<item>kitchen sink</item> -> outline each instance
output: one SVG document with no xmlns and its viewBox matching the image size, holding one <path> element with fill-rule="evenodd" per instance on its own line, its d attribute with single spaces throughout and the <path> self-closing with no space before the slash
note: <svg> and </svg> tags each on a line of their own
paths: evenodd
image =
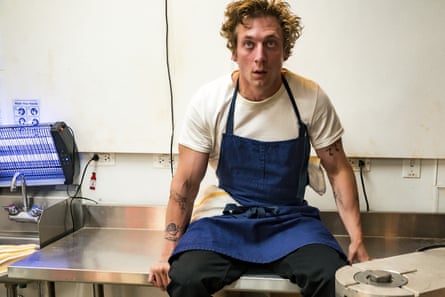
<svg viewBox="0 0 445 297">
<path fill-rule="evenodd" d="M 17 260 L 27 255 L 17 254 L 24 244 L 33 244 L 37 250 L 61 238 L 74 230 L 71 215 L 69 199 L 49 198 L 31 198 L 33 205 L 38 205 L 43 210 L 39 218 L 32 222 L 28 222 L 18 221 L 11 219 L 10 214 L 7 210 L 9 206 L 13 204 L 21 208 L 22 197 L 18 195 L 0 195 L 0 202 L 5 210 L 0 210 L 0 246 L 11 245 L 8 250 L 16 251 L 17 247 L 17 252 L 13 257 L 17 257 Z M 12 261 L 16 260 L 9 255 L 5 254 L 5 258 L 0 265 L 0 282 L 7 286 L 11 286 L 28 282 L 27 280 L 15 279 L 9 278 L 7 273 L 3 266 Z M 35 248 L 31 247 L 30 252 Z"/>
<path fill-rule="evenodd" d="M 69 199 L 63 198 L 34 198 L 31 200 L 33 205 L 37 205 L 43 210 L 39 219 L 34 222 L 25 222 L 13 220 L 7 210 L 0 210 L 0 244 L 21 244 L 32 243 L 42 247 L 62 237 L 73 230 L 73 225 L 71 216 Z M 21 206 L 21 196 L 0 196 L 0 202 L 4 209 L 11 205 L 16 205 Z"/>
</svg>

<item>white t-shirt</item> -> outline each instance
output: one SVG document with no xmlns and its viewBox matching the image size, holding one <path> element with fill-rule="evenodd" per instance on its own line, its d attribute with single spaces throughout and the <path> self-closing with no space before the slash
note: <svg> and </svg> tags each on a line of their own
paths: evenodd
<svg viewBox="0 0 445 297">
<path fill-rule="evenodd" d="M 226 129 L 227 118 L 235 86 L 229 73 L 201 87 L 193 97 L 187 110 L 183 128 L 179 138 L 179 144 L 200 152 L 209 153 L 210 157 L 209 163 L 215 170 L 218 163 L 220 147 L 222 136 Z M 250 101 L 244 98 L 238 93 L 236 103 L 234 117 L 234 135 L 265 141 L 272 141 L 292 139 L 298 137 L 298 120 L 283 84 L 280 89 L 271 97 L 258 102 Z M 306 124 L 312 146 L 316 149 L 326 147 L 338 140 L 343 135 L 343 129 L 333 106 L 327 96 L 316 83 L 291 72 L 287 71 L 285 77 L 291 89 L 303 122 Z"/>
</svg>

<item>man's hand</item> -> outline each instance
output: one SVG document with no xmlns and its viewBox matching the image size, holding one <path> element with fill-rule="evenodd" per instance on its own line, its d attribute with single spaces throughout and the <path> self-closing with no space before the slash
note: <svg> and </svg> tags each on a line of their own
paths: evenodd
<svg viewBox="0 0 445 297">
<path fill-rule="evenodd" d="M 159 262 L 153 265 L 150 269 L 149 275 L 148 282 L 152 283 L 154 286 L 164 291 L 166 290 L 167 286 L 170 282 L 170 278 L 169 278 L 168 274 L 170 267 L 169 263 L 166 261 L 164 262 Z"/>
<path fill-rule="evenodd" d="M 370 261 L 370 258 L 363 243 L 364 242 L 356 243 L 352 243 L 349 245 L 348 256 L 348 262 L 351 264 L 356 260 L 360 262 Z"/>
</svg>

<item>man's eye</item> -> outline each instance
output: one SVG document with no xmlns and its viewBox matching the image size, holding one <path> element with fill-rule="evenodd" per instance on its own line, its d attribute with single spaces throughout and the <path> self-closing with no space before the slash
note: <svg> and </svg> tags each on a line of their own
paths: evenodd
<svg viewBox="0 0 445 297">
<path fill-rule="evenodd" d="M 254 44 L 253 42 L 249 41 L 245 41 L 244 43 L 244 47 L 249 48 L 253 48 Z"/>
<path fill-rule="evenodd" d="M 277 44 L 276 41 L 271 40 L 266 42 L 266 46 L 269 48 L 273 48 L 276 47 Z"/>
</svg>

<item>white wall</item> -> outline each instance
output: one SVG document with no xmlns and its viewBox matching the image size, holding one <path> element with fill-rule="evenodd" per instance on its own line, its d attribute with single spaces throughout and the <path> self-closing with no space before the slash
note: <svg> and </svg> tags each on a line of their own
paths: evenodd
<svg viewBox="0 0 445 297">
<path fill-rule="evenodd" d="M 164 1 L 125 0 L 84 0 L 70 1 L 48 0 L 0 0 L 0 119 L 7 123 L 14 121 L 13 105 L 15 99 L 40 99 L 40 118 L 42 122 L 66 121 L 76 133 L 77 143 L 80 151 L 110 151 L 124 153 L 155 153 L 168 151 L 170 130 L 170 101 L 166 67 Z M 346 130 L 343 140 L 353 155 L 379 158 L 445 158 L 445 139 L 441 136 L 445 126 L 442 116 L 445 109 L 442 86 L 445 75 L 445 35 L 442 31 L 445 26 L 445 0 L 422 1 L 414 0 L 370 0 L 366 1 L 346 0 L 300 0 L 290 2 L 293 8 L 302 18 L 304 29 L 302 37 L 297 41 L 294 53 L 284 66 L 318 82 L 331 98 Z M 176 127 L 180 128 L 184 115 L 183 110 L 198 87 L 204 83 L 231 70 L 230 52 L 225 48 L 225 40 L 218 34 L 223 18 L 223 11 L 229 0 L 195 0 L 191 1 L 171 0 L 168 4 L 169 34 L 169 53 Z"/>
<path fill-rule="evenodd" d="M 371 159 L 371 170 L 364 174 L 365 186 L 371 211 L 429 212 L 440 212 L 445 213 L 445 160 L 435 160 L 425 159 L 421 160 L 421 173 L 420 178 L 402 178 L 402 159 Z M 169 186 L 171 179 L 170 169 L 160 169 L 153 166 L 154 159 L 158 155 L 152 154 L 115 154 L 115 165 L 107 166 L 98 166 L 93 163 L 89 166 L 82 190 L 84 196 L 96 200 L 100 203 L 142 205 L 166 205 L 168 198 Z M 311 204 L 323 210 L 335 210 L 335 205 L 331 191 L 330 187 L 323 197 L 308 189 L 306 197 Z M 366 209 L 359 173 L 356 173 L 362 211 Z M 89 190 L 89 179 L 93 170 L 97 173 L 96 191 Z M 203 184 L 215 183 L 215 179 L 210 170 Z M 86 160 L 90 154 L 83 154 L 82 169 Z"/>
<path fill-rule="evenodd" d="M 91 192 L 86 185 L 82 194 L 105 203 L 136 204 L 165 204 L 169 194 L 170 170 L 153 168 L 153 152 L 167 152 L 170 140 L 169 99 L 166 78 L 164 43 L 165 39 L 164 1 L 127 1 L 85 0 L 73 2 L 52 0 L 31 1 L 21 0 L 0 0 L 0 124 L 8 124 L 13 118 L 12 100 L 16 99 L 37 98 L 41 100 L 41 121 L 64 120 L 74 128 L 79 149 L 84 152 L 84 164 L 90 150 L 118 152 L 115 165 L 97 167 L 97 189 Z M 366 174 L 366 185 L 371 209 L 377 211 L 398 211 L 445 212 L 444 123 L 442 116 L 444 109 L 442 85 L 445 69 L 443 23 L 444 1 L 392 0 L 355 1 L 303 0 L 289 2 L 302 18 L 305 30 L 286 66 L 319 82 L 331 98 L 347 131 L 344 139 L 354 157 L 373 156 L 371 171 Z M 208 1 L 194 0 L 192 5 L 187 1 L 169 1 L 170 47 L 175 103 L 176 128 L 179 132 L 184 107 L 199 85 L 231 69 L 230 55 L 218 33 L 224 9 L 229 0 Z M 405 179 L 401 177 L 402 159 L 416 156 L 443 160 L 423 159 L 420 179 Z M 307 200 L 323 209 L 335 209 L 331 191 L 322 198 L 308 190 Z M 148 111 L 139 118 L 132 111 Z M 413 146 L 422 145 L 422 150 L 415 150 Z"/>
</svg>

